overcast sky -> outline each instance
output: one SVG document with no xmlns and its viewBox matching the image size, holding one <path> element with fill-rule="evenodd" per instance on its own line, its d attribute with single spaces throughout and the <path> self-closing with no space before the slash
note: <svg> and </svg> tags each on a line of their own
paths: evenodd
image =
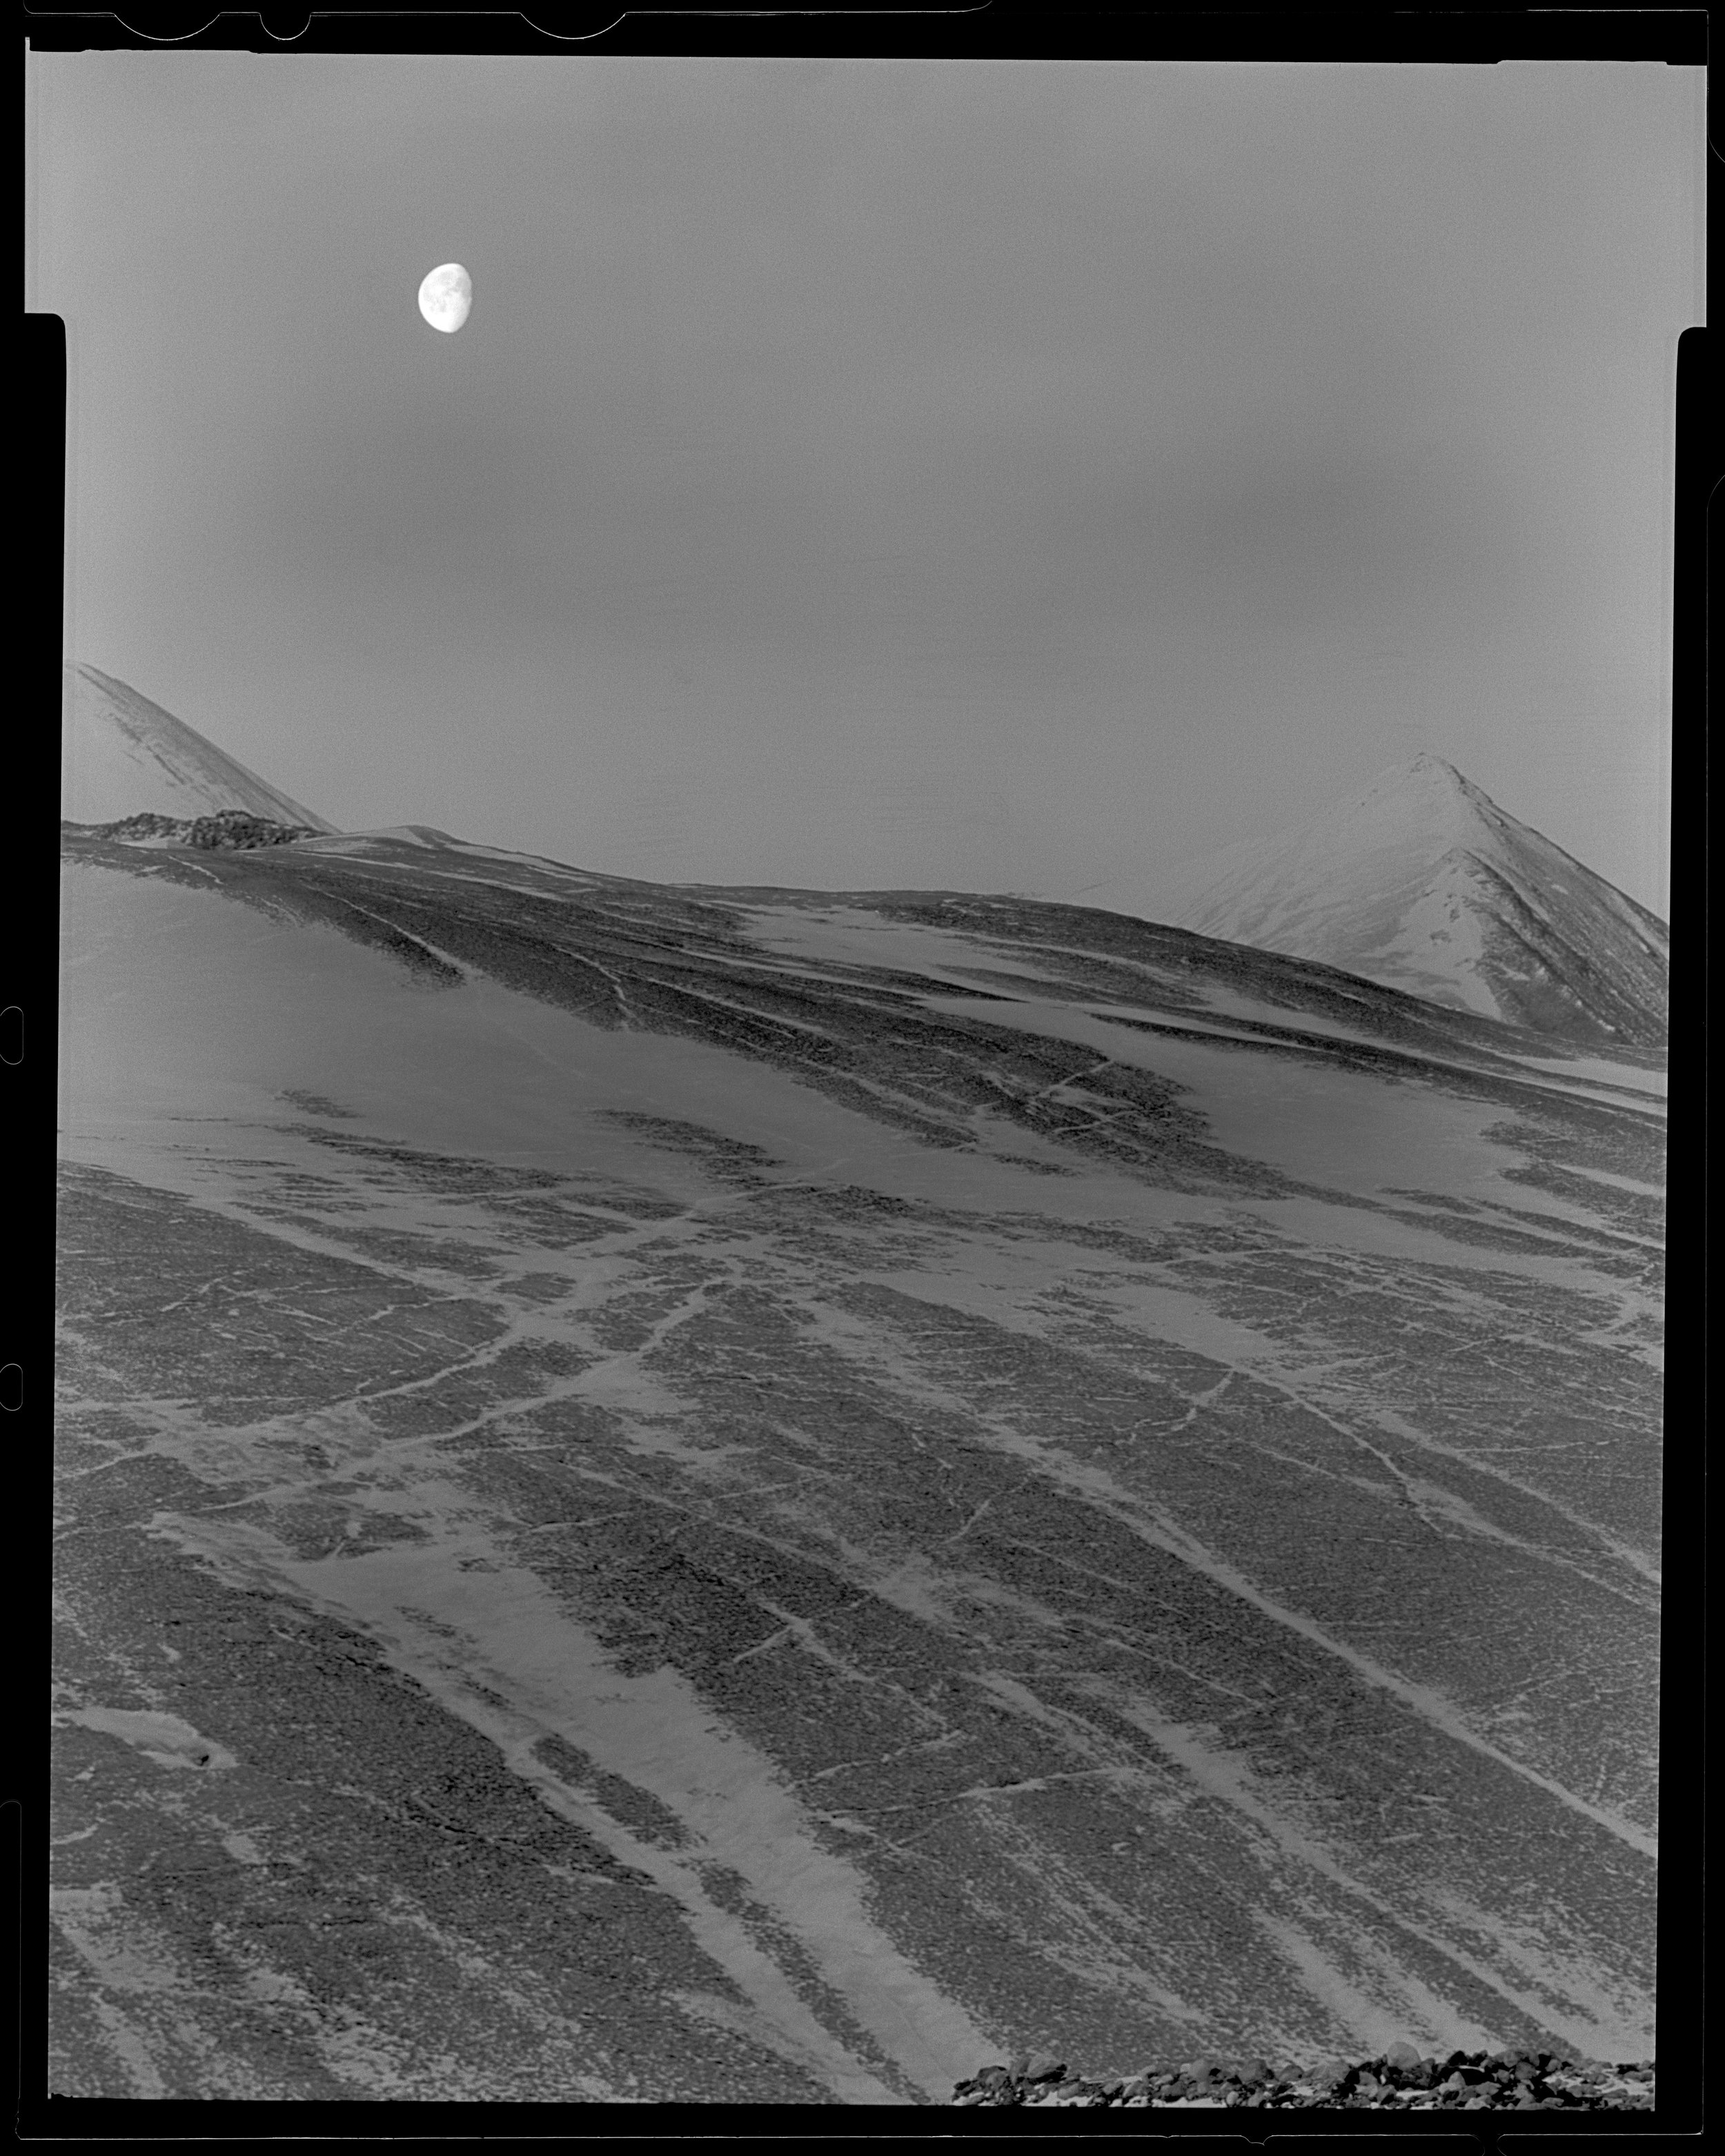
<svg viewBox="0 0 1725 2156">
<path fill-rule="evenodd" d="M 126 680 L 328 819 L 350 829 L 406 821 L 649 879 L 1072 892 L 1301 819 L 1383 767 L 1430 749 L 1642 902 L 1666 911 L 1673 376 L 1678 333 L 1702 318 L 1703 78 L 1659 65 L 1384 66 L 370 59 L 158 53 L 31 57 L 28 305 L 65 316 L 73 383 L 68 651 Z M 451 258 L 473 274 L 475 311 L 456 336 L 429 330 L 414 305 L 421 276 Z"/>
</svg>

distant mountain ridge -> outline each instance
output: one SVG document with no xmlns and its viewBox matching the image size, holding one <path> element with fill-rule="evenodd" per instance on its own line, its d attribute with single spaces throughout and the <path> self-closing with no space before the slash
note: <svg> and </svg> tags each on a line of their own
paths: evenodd
<svg viewBox="0 0 1725 2156">
<path fill-rule="evenodd" d="M 1539 1031 L 1575 1045 L 1662 1048 L 1668 1024 L 1669 930 L 1665 923 L 1529 826 L 1518 823 L 1447 761 L 1424 753 L 1378 777 L 1305 824 L 1266 839 L 1244 841 L 1182 868 L 1111 882 L 1081 896 L 1086 903 L 1229 942 L 1316 962 L 1457 1010 Z M 67 668 L 62 761 L 62 818 L 90 827 L 149 815 L 189 824 L 239 814 L 296 833 L 340 835 L 331 825 L 126 683 L 81 663 Z M 423 844 L 444 839 L 425 827 L 402 826 Z"/>
<path fill-rule="evenodd" d="M 66 820 L 92 825 L 110 823 L 142 813 L 193 819 L 227 810 L 241 810 L 273 822 L 331 833 L 335 828 L 223 751 L 192 727 L 122 681 L 82 662 L 64 669 L 61 815 Z"/>
<path fill-rule="evenodd" d="M 1508 815 L 1450 763 L 1426 753 L 1380 776 L 1304 824 L 1266 839 L 1244 842 L 1160 877 L 1117 880 L 1086 895 L 1087 902 L 1164 921 L 1202 934 L 1318 961 L 1442 1004 L 1579 1042 L 1661 1046 L 1668 1027 L 1668 926 L 1538 832 Z"/>
</svg>

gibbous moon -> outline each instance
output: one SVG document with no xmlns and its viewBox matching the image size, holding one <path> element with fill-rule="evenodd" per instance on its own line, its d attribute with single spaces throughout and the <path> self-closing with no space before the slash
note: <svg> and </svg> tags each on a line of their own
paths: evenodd
<svg viewBox="0 0 1725 2156">
<path fill-rule="evenodd" d="M 452 334 L 459 330 L 467 319 L 472 305 L 472 283 L 469 273 L 459 263 L 449 263 L 434 269 L 424 278 L 418 290 L 418 307 L 426 322 L 438 331 Z"/>
</svg>

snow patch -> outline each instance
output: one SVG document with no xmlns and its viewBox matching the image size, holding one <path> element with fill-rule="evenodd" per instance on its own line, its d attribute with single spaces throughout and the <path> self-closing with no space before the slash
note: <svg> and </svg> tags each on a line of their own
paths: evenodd
<svg viewBox="0 0 1725 2156">
<path fill-rule="evenodd" d="M 159 1766 L 170 1768 L 211 1769 L 237 1768 L 238 1757 L 226 1748 L 208 1738 L 184 1719 L 167 1712 L 85 1707 L 60 1709 L 53 1718 L 58 1723 L 75 1723 L 119 1738 Z"/>
</svg>

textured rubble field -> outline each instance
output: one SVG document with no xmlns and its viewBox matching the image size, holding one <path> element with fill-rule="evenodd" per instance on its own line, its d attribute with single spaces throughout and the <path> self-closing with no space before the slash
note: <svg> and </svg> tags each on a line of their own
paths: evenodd
<svg viewBox="0 0 1725 2156">
<path fill-rule="evenodd" d="M 1122 2076 L 1085 2077 L 1050 2055 L 1020 2055 L 1007 2064 L 991 2066 L 956 2086 L 952 2102 L 961 2106 L 1288 2109 L 1633 2111 L 1653 2109 L 1656 2081 L 1652 2061 L 1588 2066 L 1543 2051 L 1453 2052 L 1438 2058 L 1404 2042 L 1368 2061 L 1269 2065 L 1259 2059 L 1233 2066 L 1208 2060 Z"/>
<path fill-rule="evenodd" d="M 80 840 L 65 879 L 53 2085 L 65 2094 L 927 2102 L 1027 2041 L 1085 2059 L 1359 2059 L 1376 2046 L 1604 2062 L 1652 2050 L 1663 1121 L 1646 1057 L 1574 1068 L 1527 1039 L 1306 967 L 1069 910 L 963 900 L 656 891 L 459 848 L 347 839 L 198 857 Z"/>
</svg>

